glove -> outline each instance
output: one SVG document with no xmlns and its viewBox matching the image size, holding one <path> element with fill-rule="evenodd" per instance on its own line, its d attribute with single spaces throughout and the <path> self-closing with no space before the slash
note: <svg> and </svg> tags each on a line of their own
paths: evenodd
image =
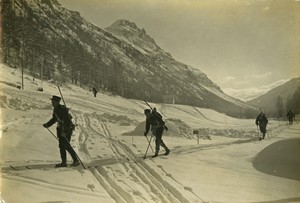
<svg viewBox="0 0 300 203">
<path fill-rule="evenodd" d="M 144 135 L 145 136 L 147 136 L 147 132 L 145 130 Z"/>
<path fill-rule="evenodd" d="M 48 128 L 47 124 L 46 123 L 44 124 L 43 125 L 44 128 Z"/>
</svg>

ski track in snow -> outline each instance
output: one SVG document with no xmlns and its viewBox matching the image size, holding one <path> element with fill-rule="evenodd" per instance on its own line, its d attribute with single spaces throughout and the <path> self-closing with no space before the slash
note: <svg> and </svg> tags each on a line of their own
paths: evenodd
<svg viewBox="0 0 300 203">
<path fill-rule="evenodd" d="M 141 199 L 140 192 L 136 191 L 134 185 L 137 184 L 141 185 L 149 195 L 151 200 L 165 202 L 189 202 L 189 200 L 182 195 L 180 191 L 166 181 L 166 178 L 161 177 L 153 168 L 153 166 L 149 166 L 146 161 L 141 160 L 127 145 L 118 140 L 115 140 L 111 135 L 107 125 L 103 122 L 97 122 L 99 119 L 84 115 L 83 124 L 90 132 L 84 134 L 98 135 L 101 139 L 111 150 L 113 157 L 105 160 L 98 160 L 101 166 L 90 166 L 90 170 L 102 186 L 111 197 L 113 199 L 118 202 L 133 202 L 133 200 Z M 224 147 L 236 142 L 230 142 L 206 145 L 199 145 L 192 147 L 178 147 L 171 151 L 176 156 L 184 153 L 185 154 L 192 153 L 200 150 Z M 129 174 L 128 178 L 132 179 L 132 183 L 130 186 L 120 179 L 118 182 L 113 181 L 115 178 L 124 176 L 124 174 Z M 191 188 L 183 186 L 177 181 L 165 172 L 166 176 L 172 179 L 184 189 L 188 191 L 193 195 L 197 197 L 199 201 L 203 201 L 201 198 L 194 194 Z M 118 164 L 118 169 L 114 171 L 111 165 Z M 251 142 L 255 139 L 251 138 L 244 142 Z M 162 167 L 158 165 L 157 167 L 164 171 Z M 144 201 L 149 198 L 143 199 L 141 200 Z M 89 152 L 86 148 L 85 152 Z M 151 193 L 149 193 L 150 189 Z M 137 196 L 133 195 L 137 194 Z"/>
<path fill-rule="evenodd" d="M 27 183 L 31 185 L 35 185 L 47 188 L 69 192 L 74 193 L 78 193 L 83 195 L 99 197 L 102 197 L 101 193 L 93 192 L 91 192 L 88 188 L 84 188 L 67 185 L 59 184 L 54 184 L 50 182 L 46 181 L 43 181 L 39 179 L 35 179 L 31 177 L 26 177 L 26 175 L 17 174 L 19 175 L 17 176 L 7 176 L 6 174 L 5 178 L 8 179 L 15 181 L 21 182 L 23 183 Z M 54 169 L 57 171 L 66 171 L 71 170 L 67 168 L 65 169 Z"/>
<path fill-rule="evenodd" d="M 175 187 L 168 183 L 165 178 L 161 177 L 155 170 L 139 157 L 125 144 L 120 141 L 114 139 L 110 134 L 110 132 L 107 126 L 104 122 L 94 123 L 98 121 L 90 116 L 85 116 L 83 113 L 83 120 L 85 122 L 79 125 L 85 126 L 88 131 L 82 131 L 85 135 L 90 134 L 98 136 L 112 151 L 113 158 L 105 160 L 103 165 L 101 160 L 93 162 L 98 162 L 96 166 L 90 165 L 89 169 L 109 195 L 117 202 L 133 202 L 138 200 L 145 201 L 149 200 L 170 203 L 177 202 L 189 202 L 189 200 L 182 195 Z M 114 179 L 125 176 L 126 174 L 132 180 L 132 184 L 129 185 L 120 179 L 117 183 Z M 118 170 L 112 170 L 111 164 L 118 164 Z M 144 195 L 146 190 L 150 197 L 140 197 L 139 193 Z M 88 153 L 88 148 L 83 151 Z M 145 191 L 139 192 L 140 188 Z M 85 157 L 91 157 L 89 155 Z"/>
<path fill-rule="evenodd" d="M 196 197 L 201 202 L 202 200 L 194 194 L 190 188 L 185 187 L 165 172 L 166 177 L 162 177 L 155 169 L 154 162 L 150 160 L 144 160 L 134 152 L 124 143 L 113 138 L 108 127 L 105 122 L 99 121 L 98 116 L 96 115 L 78 112 L 73 112 L 73 118 L 77 126 L 74 133 L 79 136 L 72 137 L 71 144 L 84 163 L 88 165 L 88 169 L 94 176 L 109 195 L 113 199 L 117 202 L 136 202 L 140 201 L 145 202 L 152 201 L 157 202 L 157 201 L 166 203 L 191 202 L 178 189 L 174 184 L 169 184 L 168 179 L 176 182 L 184 190 L 190 192 L 190 195 Z M 22 165 L 12 162 L 12 164 L 16 164 L 17 171 L 6 168 L 2 169 L 4 173 L 4 178 L 20 182 L 37 185 L 43 187 L 77 193 L 87 195 L 92 195 L 88 188 L 78 188 L 56 184 L 54 185 L 50 182 L 30 177 L 26 177 L 26 170 L 45 170 L 67 171 L 74 169 L 67 168 L 57 169 L 53 168 L 55 162 L 46 162 L 42 160 L 28 160 Z M 103 157 L 90 154 L 90 150 L 92 150 L 95 142 L 102 142 L 102 148 L 109 148 L 112 153 L 110 158 Z M 131 179 L 131 184 L 122 181 L 122 177 Z M 89 143 L 90 136 L 93 137 L 93 143 Z M 162 166 L 155 166 L 159 169 L 163 171 Z M 94 196 L 101 196 L 101 194 L 93 193 Z M 27 122 L 27 120 L 20 120 L 17 122 Z M 141 196 L 141 194 L 148 194 L 148 196 Z M 113 181 L 118 178 L 118 181 Z M 150 166 L 147 162 L 150 162 Z"/>
<path fill-rule="evenodd" d="M 115 140 L 111 135 L 107 125 L 103 122 L 97 122 L 98 120 L 88 115 L 82 113 L 79 117 L 76 113 L 75 119 L 78 124 L 76 131 L 79 131 L 79 135 L 77 140 L 71 142 L 76 151 L 80 150 L 81 157 L 84 153 L 85 164 L 93 158 L 89 153 L 89 149 L 87 143 L 89 134 L 98 136 L 98 141 L 102 141 L 112 152 L 112 158 L 104 160 L 102 165 L 102 159 L 94 161 L 95 165 L 92 163 L 88 164 L 88 169 L 94 176 L 109 195 L 113 199 L 117 202 L 138 202 L 139 200 L 143 202 L 152 201 L 156 202 L 158 201 L 167 203 L 190 202 L 187 198 L 183 196 L 179 190 L 153 169 L 153 166 L 149 166 L 143 159 L 139 157 L 125 144 L 118 140 Z M 85 188 L 70 187 L 69 185 L 57 184 L 54 185 L 50 182 L 42 180 L 38 178 L 26 177 L 26 170 L 46 170 L 67 171 L 72 169 L 68 168 L 54 169 L 52 164 L 45 165 L 45 163 L 37 164 L 40 161 L 36 160 L 32 167 L 28 163 L 33 161 L 26 161 L 30 168 L 24 168 L 19 171 L 20 166 L 17 171 L 13 170 L 4 169 L 4 177 L 7 179 L 48 188 L 61 190 L 86 195 L 91 195 L 89 189 Z M 126 183 L 121 179 L 125 177 L 131 179 L 131 184 Z M 148 198 L 139 194 L 149 194 Z M 93 192 L 93 196 L 99 196 L 101 195 Z M 81 168 L 81 173 L 85 173 Z M 115 179 L 119 179 L 116 183 Z"/>
</svg>

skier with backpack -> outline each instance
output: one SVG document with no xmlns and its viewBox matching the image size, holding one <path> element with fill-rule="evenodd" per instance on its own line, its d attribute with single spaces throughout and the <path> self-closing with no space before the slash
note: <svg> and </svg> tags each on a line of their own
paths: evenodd
<svg viewBox="0 0 300 203">
<path fill-rule="evenodd" d="M 290 109 L 289 112 L 288 111 L 287 115 L 289 122 L 289 124 L 293 124 L 293 121 L 295 117 L 295 115 Z"/>
<path fill-rule="evenodd" d="M 260 140 L 265 138 L 266 131 L 267 133 L 266 127 L 268 123 L 268 120 L 264 113 L 261 112 L 257 117 L 255 123 L 258 127 L 259 125 L 260 131 L 263 135 L 262 137 L 259 137 L 259 141 Z"/>
<path fill-rule="evenodd" d="M 56 130 L 59 143 L 60 154 L 62 162 L 58 164 L 55 165 L 56 169 L 58 167 L 67 167 L 67 156 L 66 151 L 68 151 L 73 159 L 73 164 L 72 162 L 71 166 L 78 166 L 80 163 L 77 157 L 76 153 L 70 144 L 70 140 L 75 126 L 72 121 L 72 118 L 68 111 L 69 111 L 67 107 L 65 105 L 61 105 L 60 103 L 61 97 L 55 96 L 54 95 L 51 99 L 52 105 L 54 108 L 52 117 L 47 123 L 43 124 L 43 127 L 48 128 L 57 122 L 58 124 Z"/>
<path fill-rule="evenodd" d="M 170 152 L 170 150 L 163 141 L 162 139 L 163 131 L 168 128 L 165 127 L 165 123 L 162 118 L 161 114 L 159 114 L 156 110 L 152 110 L 152 113 L 150 109 L 146 109 L 145 108 L 144 113 L 146 117 L 146 124 L 145 129 L 144 136 L 148 136 L 147 135 L 150 130 L 150 126 L 152 132 L 155 137 L 155 154 L 151 157 L 157 157 L 161 146 L 165 149 L 165 155 L 168 155 Z"/>
</svg>

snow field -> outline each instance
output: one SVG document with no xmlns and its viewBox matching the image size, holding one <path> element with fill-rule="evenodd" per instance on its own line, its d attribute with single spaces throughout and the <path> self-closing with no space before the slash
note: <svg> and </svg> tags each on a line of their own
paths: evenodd
<svg viewBox="0 0 300 203">
<path fill-rule="evenodd" d="M 281 122 L 271 120 L 268 128 L 271 135 L 261 142 L 257 141 L 257 130 L 253 120 L 243 120 L 229 117 L 209 109 L 202 109 L 189 106 L 149 103 L 164 115 L 169 130 L 165 132 L 163 139 L 171 151 L 169 156 L 160 156 L 154 159 L 149 158 L 143 159 L 148 143 L 143 135 L 145 118 L 142 111 L 147 107 L 143 101 L 131 100 L 99 93 L 96 99 L 89 91 L 70 85 L 61 87 L 64 98 L 73 116 L 74 121 L 77 125 L 72 137 L 71 144 L 87 168 L 85 171 L 81 166 L 56 169 L 54 165 L 60 161 L 57 140 L 41 125 L 52 117 L 52 107 L 49 99 L 54 95 L 59 95 L 57 88 L 53 83 L 43 82 L 44 92 L 36 92 L 37 85 L 31 82 L 31 77 L 25 77 L 25 90 L 20 90 L 7 83 L 0 83 L 1 113 L 1 123 L 0 153 L 1 175 L 0 183 L 1 198 L 8 202 L 120 202 L 128 203 L 137 202 L 162 202 L 166 203 L 181 202 L 221 202 L 300 201 L 300 182 L 295 178 L 291 178 L 283 170 L 280 175 L 269 171 L 279 170 L 273 166 L 263 165 L 262 169 L 253 167 L 256 160 L 260 160 L 260 164 L 268 163 L 268 159 L 275 151 L 270 151 L 262 156 L 260 155 L 267 147 L 287 138 L 299 138 L 300 124 L 289 126 Z M 16 85 L 20 79 L 18 71 L 2 65 L 0 81 L 8 81 Z M 294 169 L 299 158 L 294 156 L 289 164 L 290 168 Z M 200 131 L 200 139 L 198 145 L 197 136 L 192 133 L 196 128 Z M 281 157 L 292 157 L 285 150 Z M 55 125 L 48 129 L 55 134 Z M 149 147 L 148 156 L 154 154 Z M 14 166 L 18 170 L 11 170 L 10 165 Z M 285 146 L 293 146 L 288 141 Z M 41 84 L 36 78 L 34 83 Z M 160 155 L 165 152 L 161 148 Z M 20 195 L 15 195 L 16 189 Z"/>
</svg>

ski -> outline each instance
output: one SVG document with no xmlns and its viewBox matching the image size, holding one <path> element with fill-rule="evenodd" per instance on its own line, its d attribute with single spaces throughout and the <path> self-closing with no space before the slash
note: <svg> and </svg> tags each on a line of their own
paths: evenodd
<svg viewBox="0 0 300 203">
<path fill-rule="evenodd" d="M 55 167 L 55 164 L 37 164 L 35 165 L 17 165 L 19 166 L 10 165 L 6 167 L 2 167 L 1 170 L 2 171 L 12 171 L 10 170 L 18 171 L 31 170 L 35 169 L 39 170 L 58 169 L 76 169 L 81 166 L 80 164 L 76 166 L 71 166 L 71 164 L 70 164 L 65 167 Z M 86 169 L 85 167 L 84 169 Z"/>
<path fill-rule="evenodd" d="M 50 165 L 46 164 L 48 165 L 24 165 L 16 166 L 10 165 L 9 167 L 5 167 L 1 168 L 1 170 L 6 171 L 11 170 L 20 171 L 27 170 L 36 169 L 40 169 L 49 168 L 53 166 L 54 165 Z"/>
<path fill-rule="evenodd" d="M 161 157 L 165 157 L 169 156 L 164 154 L 160 154 L 154 157 L 152 156 L 154 155 L 143 156 L 142 158 L 145 160 L 151 158 L 149 159 L 153 159 Z"/>
<path fill-rule="evenodd" d="M 10 164 L 10 168 L 14 169 L 12 170 L 18 170 L 16 168 L 11 165 Z"/>
<path fill-rule="evenodd" d="M 9 165 L 11 166 L 4 168 L 2 168 L 0 169 L 5 171 L 6 170 L 10 170 L 11 169 L 17 171 L 29 169 L 33 169 L 29 166 L 17 166 Z"/>
</svg>

